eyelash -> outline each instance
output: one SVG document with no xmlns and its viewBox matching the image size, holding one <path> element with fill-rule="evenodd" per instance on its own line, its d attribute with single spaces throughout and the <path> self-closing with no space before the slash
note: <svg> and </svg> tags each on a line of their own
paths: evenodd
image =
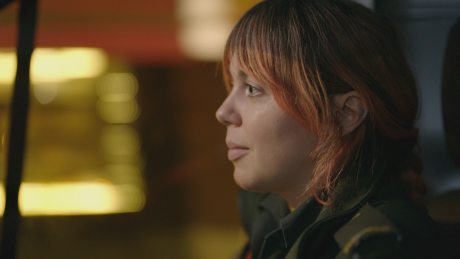
<svg viewBox="0 0 460 259">
<path fill-rule="evenodd" d="M 261 94 L 260 93 L 261 90 L 255 87 L 250 84 L 245 83 L 246 87 L 245 91 L 247 92 L 246 97 L 247 98 L 252 98 L 257 97 Z M 229 85 L 232 89 L 234 85 L 233 83 L 229 83 Z M 254 94 L 255 93 L 250 94 L 251 88 L 253 92 L 255 89 L 256 93 Z"/>
<path fill-rule="evenodd" d="M 258 97 L 260 94 L 260 90 L 253 86 L 249 84 L 246 84 L 247 88 L 247 93 L 246 97 L 249 98 Z M 254 95 L 254 91 L 256 92 Z M 250 92 L 252 91 L 253 93 Z"/>
</svg>

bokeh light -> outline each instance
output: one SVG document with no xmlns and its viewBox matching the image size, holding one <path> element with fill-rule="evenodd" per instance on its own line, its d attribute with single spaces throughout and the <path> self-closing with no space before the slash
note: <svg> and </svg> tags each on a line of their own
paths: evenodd
<svg viewBox="0 0 460 259">
<path fill-rule="evenodd" d="M 138 117 L 140 113 L 138 104 L 135 98 L 138 88 L 138 83 L 136 78 L 131 73 L 111 73 L 104 76 L 98 81 L 97 88 L 97 92 L 100 99 L 98 102 L 97 107 L 98 112 L 102 119 L 108 123 L 121 123 L 125 124 L 134 122 Z"/>
<path fill-rule="evenodd" d="M 8 52 L 4 51 L 0 53 L 0 84 L 12 84 L 14 81 L 16 71 L 17 63 L 16 54 L 12 52 Z"/>
<path fill-rule="evenodd" d="M 102 130 L 101 139 L 101 145 L 104 152 L 109 155 L 114 156 L 130 156 L 135 154 L 139 151 L 140 147 L 139 138 L 137 133 L 131 126 L 125 125 L 108 125 Z"/>
<path fill-rule="evenodd" d="M 58 90 L 58 84 L 56 83 L 50 82 L 52 83 L 38 83 L 33 86 L 34 92 L 36 98 L 41 104 L 45 104 L 49 103 L 54 100 L 57 94 Z"/>
<path fill-rule="evenodd" d="M 139 114 L 139 107 L 137 101 L 133 98 L 127 99 L 123 99 L 119 99 L 101 100 L 98 103 L 98 111 L 102 119 L 108 123 L 129 123 L 134 122 L 138 118 Z"/>
<path fill-rule="evenodd" d="M 43 82 L 63 82 L 71 79 L 88 78 L 93 78 L 102 74 L 105 70 L 107 66 L 107 58 L 105 52 L 100 49 L 92 48 L 52 48 L 48 49 L 44 48 L 38 48 L 33 53 L 31 62 L 32 82 L 36 83 Z"/>
<path fill-rule="evenodd" d="M 111 182 L 118 184 L 124 183 L 129 184 L 136 186 L 143 186 L 144 184 L 141 172 L 137 166 L 130 164 L 114 164 L 106 166 L 106 173 Z"/>
<path fill-rule="evenodd" d="M 19 199 L 19 208 L 22 216 L 50 215 L 73 215 L 96 214 L 105 214 L 127 212 L 135 212 L 139 211 L 143 208 L 145 201 L 145 197 L 143 191 L 137 186 L 127 184 L 115 185 L 99 181 L 97 182 L 72 182 L 50 183 L 22 183 L 20 188 Z M 2 185 L 0 188 L 0 214 L 3 215 L 5 204 L 5 191 Z"/>
<path fill-rule="evenodd" d="M 226 40 L 234 23 L 232 17 L 234 9 L 234 5 L 233 1 L 227 0 L 179 0 L 177 3 L 177 19 L 180 21 L 179 40 L 180 45 L 185 54 L 194 59 L 210 61 L 216 61 L 221 59 Z"/>
<path fill-rule="evenodd" d="M 94 78 L 100 76 L 107 69 L 108 59 L 104 51 L 97 48 L 82 48 L 36 48 L 33 53 L 31 61 L 31 79 L 32 83 L 55 82 L 63 82 L 74 79 L 89 78 Z M 14 81 L 17 65 L 16 53 L 12 51 L 2 51 L 0 54 L 0 84 L 12 84 Z"/>
<path fill-rule="evenodd" d="M 112 96 L 125 95 L 133 97 L 137 94 L 138 88 L 138 82 L 136 78 L 133 74 L 129 73 L 108 73 L 99 79 L 97 89 L 97 93 L 100 98 L 106 98 Z"/>
</svg>

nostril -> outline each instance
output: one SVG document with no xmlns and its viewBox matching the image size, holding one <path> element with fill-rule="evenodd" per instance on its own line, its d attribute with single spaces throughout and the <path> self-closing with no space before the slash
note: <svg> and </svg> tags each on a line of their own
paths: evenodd
<svg viewBox="0 0 460 259">
<path fill-rule="evenodd" d="M 219 123 L 220 122 L 222 124 L 228 125 L 227 124 L 228 122 L 220 111 L 219 110 L 216 112 L 216 116 L 215 116 Z"/>
</svg>

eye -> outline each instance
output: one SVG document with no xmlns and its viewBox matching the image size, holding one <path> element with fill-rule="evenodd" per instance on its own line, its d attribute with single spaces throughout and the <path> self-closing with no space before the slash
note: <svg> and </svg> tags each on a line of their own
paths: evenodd
<svg viewBox="0 0 460 259">
<path fill-rule="evenodd" d="M 247 97 L 255 97 L 259 95 L 260 94 L 260 90 L 257 88 L 249 84 L 246 84 L 247 88 Z"/>
</svg>

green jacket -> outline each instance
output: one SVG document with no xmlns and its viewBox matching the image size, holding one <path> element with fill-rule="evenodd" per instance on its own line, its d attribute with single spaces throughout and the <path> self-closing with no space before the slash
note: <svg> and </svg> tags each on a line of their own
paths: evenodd
<svg viewBox="0 0 460 259">
<path fill-rule="evenodd" d="M 243 224 L 249 236 L 249 241 L 240 258 L 244 258 L 250 250 L 252 254 L 252 259 L 266 259 L 329 258 L 454 258 L 448 251 L 442 232 L 437 223 L 429 217 L 426 210 L 415 205 L 406 194 L 405 187 L 400 182 L 391 182 L 386 179 L 385 166 L 374 166 L 375 170 L 368 172 L 359 172 L 351 173 L 339 182 L 333 192 L 334 202 L 329 206 L 324 206 L 318 203 L 314 198 L 310 198 L 291 213 L 286 203 L 282 197 L 274 193 L 262 194 L 241 190 L 239 194 L 239 207 L 242 218 Z"/>
</svg>

